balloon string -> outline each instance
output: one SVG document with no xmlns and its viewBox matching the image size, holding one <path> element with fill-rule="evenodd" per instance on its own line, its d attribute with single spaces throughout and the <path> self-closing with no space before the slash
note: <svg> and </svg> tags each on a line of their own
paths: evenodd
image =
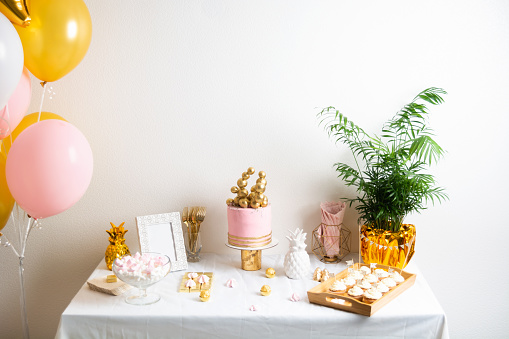
<svg viewBox="0 0 509 339">
<path fill-rule="evenodd" d="M 41 103 L 40 104 L 38 117 L 37 122 L 39 122 L 41 117 L 43 103 L 44 101 L 46 86 L 47 82 L 45 81 L 43 82 L 41 82 L 42 88 L 43 86 L 43 91 L 41 99 Z"/>
<path fill-rule="evenodd" d="M 2 145 L 3 151 L 6 157 L 8 155 L 8 151 L 4 141 L 2 139 Z M 10 145 L 12 145 L 13 141 L 12 132 L 8 135 L 10 141 Z M 11 121 L 7 120 L 8 128 L 9 131 L 10 129 L 10 122 Z M 6 108 L 8 111 L 8 105 L 7 103 Z"/>
<path fill-rule="evenodd" d="M 8 103 L 7 103 L 4 108 L 5 108 L 5 114 L 3 114 L 0 118 L 2 120 L 7 124 L 7 127 L 4 131 L 3 127 L 1 130 L 0 128 L 0 135 L 3 135 L 7 133 L 11 130 L 10 125 L 10 114 L 9 107 Z"/>
</svg>

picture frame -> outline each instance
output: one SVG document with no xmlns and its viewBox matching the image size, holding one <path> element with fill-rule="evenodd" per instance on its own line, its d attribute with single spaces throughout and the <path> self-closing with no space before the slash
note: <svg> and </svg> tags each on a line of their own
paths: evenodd
<svg viewBox="0 0 509 339">
<path fill-rule="evenodd" d="M 138 232 L 141 253 L 150 252 L 155 252 L 165 254 L 170 258 L 171 264 L 170 271 L 176 271 L 188 269 L 187 255 L 186 254 L 181 223 L 180 212 L 172 212 L 170 213 L 156 214 L 136 217 L 136 221 Z"/>
</svg>

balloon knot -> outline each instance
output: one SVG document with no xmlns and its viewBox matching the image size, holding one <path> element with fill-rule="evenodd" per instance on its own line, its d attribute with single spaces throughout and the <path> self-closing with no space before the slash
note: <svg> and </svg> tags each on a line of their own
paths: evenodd
<svg viewBox="0 0 509 339">
<path fill-rule="evenodd" d="M 45 87 L 45 86 L 47 83 L 47 81 L 44 81 L 39 84 L 43 87 Z"/>
</svg>

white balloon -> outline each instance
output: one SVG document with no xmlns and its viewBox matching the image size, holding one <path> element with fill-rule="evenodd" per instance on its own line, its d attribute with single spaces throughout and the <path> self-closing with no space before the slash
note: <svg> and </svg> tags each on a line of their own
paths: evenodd
<svg viewBox="0 0 509 339">
<path fill-rule="evenodd" d="M 0 108 L 4 107 L 13 93 L 17 85 L 20 80 L 23 69 L 24 57 L 22 44 L 18 34 L 10 21 L 0 12 Z"/>
</svg>

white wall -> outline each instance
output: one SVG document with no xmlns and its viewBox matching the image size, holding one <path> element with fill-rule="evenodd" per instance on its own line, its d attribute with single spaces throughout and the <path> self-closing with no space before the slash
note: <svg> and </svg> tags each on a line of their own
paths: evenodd
<svg viewBox="0 0 509 339">
<path fill-rule="evenodd" d="M 271 253 L 286 252 L 285 230 L 303 226 L 308 233 L 319 223 L 319 202 L 354 194 L 338 180 L 332 166 L 336 161 L 352 161 L 346 147 L 334 144 L 316 121 L 317 107 L 334 105 L 372 133 L 418 92 L 430 86 L 442 87 L 449 92 L 443 105 L 433 109 L 431 123 L 448 155 L 432 172 L 450 195 L 450 201 L 407 219 L 418 226 L 417 252 L 413 260 L 418 264 L 448 316 L 452 338 L 499 338 L 509 334 L 508 312 L 503 301 L 508 302 L 505 240 L 508 156 L 506 134 L 509 106 L 509 3 L 505 1 L 240 1 L 229 0 L 189 1 L 86 1 L 93 21 L 93 39 L 86 58 L 72 73 L 51 85 L 56 93 L 51 101 L 46 97 L 43 110 L 62 115 L 86 134 L 94 153 L 94 176 L 85 197 L 70 210 L 44 221 L 45 227 L 30 236 L 25 264 L 30 331 L 34 338 L 53 338 L 62 312 L 100 260 L 108 244 L 109 222 L 126 222 L 128 246 L 137 250 L 136 216 L 182 210 L 185 205 L 204 205 L 209 209 L 203 228 L 204 250 L 227 254 L 225 200 L 233 195 L 228 191 L 248 165 L 267 172 L 267 194 L 273 206 L 274 235 L 282 241 Z M 9 249 L 0 248 L 0 337 L 21 337 L 17 260 Z M 31 113 L 40 105 L 41 88 L 34 79 Z M 348 209 L 346 224 L 356 231 L 356 214 Z"/>
</svg>

